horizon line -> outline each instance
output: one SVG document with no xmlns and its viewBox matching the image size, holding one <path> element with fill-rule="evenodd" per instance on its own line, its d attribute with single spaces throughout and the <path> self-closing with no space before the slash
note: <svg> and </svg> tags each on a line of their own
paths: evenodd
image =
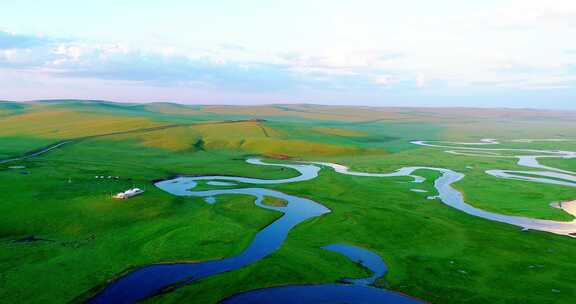
<svg viewBox="0 0 576 304">
<path fill-rule="evenodd" d="M 13 103 L 51 102 L 94 102 L 141 105 L 146 104 L 170 104 L 188 106 L 214 106 L 237 107 L 279 106 L 299 105 L 336 107 L 343 108 L 349 107 L 358 108 L 419 108 L 442 109 L 471 109 L 486 110 L 493 109 L 516 110 L 549 111 L 563 111 L 576 112 L 576 109 L 568 108 L 556 108 L 534 107 L 523 107 L 505 106 L 501 107 L 487 106 L 452 106 L 430 105 L 409 105 L 405 106 L 401 105 L 364 105 L 342 104 L 316 103 L 304 102 L 284 103 L 280 102 L 245 104 L 219 103 L 196 103 L 177 101 L 129 101 L 107 100 L 100 99 L 52 98 L 47 99 L 13 100 L 0 99 L 0 102 Z"/>
</svg>

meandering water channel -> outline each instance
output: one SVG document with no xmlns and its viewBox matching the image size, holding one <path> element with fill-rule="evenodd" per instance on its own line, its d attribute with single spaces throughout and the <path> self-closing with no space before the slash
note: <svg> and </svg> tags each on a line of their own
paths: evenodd
<svg viewBox="0 0 576 304">
<path fill-rule="evenodd" d="M 263 185 L 296 182 L 309 180 L 317 177 L 320 167 L 309 164 L 279 164 L 265 163 L 258 159 L 248 159 L 247 162 L 255 165 L 278 166 L 295 169 L 299 172 L 298 176 L 286 179 L 272 180 L 239 177 L 221 176 L 179 177 L 155 183 L 157 187 L 176 196 L 188 196 L 208 198 L 223 194 L 242 194 L 254 196 L 256 206 L 281 212 L 284 215 L 258 232 L 246 249 L 239 254 L 225 259 L 194 263 L 157 264 L 144 267 L 129 273 L 113 282 L 100 293 L 89 301 L 92 303 L 133 303 L 152 296 L 160 292 L 167 287 L 181 286 L 208 277 L 240 268 L 258 261 L 276 251 L 284 241 L 289 231 L 296 225 L 308 219 L 330 212 L 328 208 L 311 200 L 290 195 L 274 190 L 259 188 L 222 189 L 218 190 L 192 191 L 199 181 L 219 181 L 215 185 L 229 185 L 233 183 L 242 183 Z M 357 286 L 353 288 L 342 284 L 333 284 L 328 288 L 338 290 L 335 294 L 334 302 L 338 302 L 343 295 L 353 298 L 375 300 L 388 297 L 392 300 L 405 298 L 404 303 L 419 303 L 414 299 L 382 289 L 365 286 Z M 287 205 L 282 207 L 270 206 L 262 203 L 265 196 L 286 200 Z M 358 255 L 358 249 L 355 255 L 353 250 L 346 250 L 341 247 L 326 247 L 325 249 L 337 251 L 341 248 L 343 253 L 353 257 Z M 376 264 L 372 255 L 371 260 L 371 265 Z M 383 271 L 375 271 L 377 276 Z M 363 256 L 371 256 L 365 252 Z M 312 287 L 311 291 L 319 287 Z"/>
<path fill-rule="evenodd" d="M 278 303 L 282 304 L 323 303 L 392 303 L 403 304 L 422 303 L 419 301 L 399 293 L 385 290 L 371 286 L 377 282 L 377 280 L 385 275 L 387 267 L 379 256 L 368 250 L 359 247 L 343 244 L 333 244 L 323 247 L 323 249 L 333 251 L 344 255 L 352 261 L 360 264 L 372 272 L 371 277 L 356 279 L 344 279 L 343 281 L 350 285 L 336 284 L 292 285 L 259 289 L 238 294 L 223 300 L 222 303 L 227 304 L 245 303 L 258 304 Z"/>
<path fill-rule="evenodd" d="M 200 191 L 193 190 L 201 180 L 214 187 L 225 186 L 229 187 L 240 183 L 258 185 L 265 185 L 301 182 L 316 178 L 322 167 L 329 167 L 341 174 L 370 177 L 391 177 L 406 176 L 411 177 L 416 184 L 426 180 L 415 173 L 419 170 L 434 170 L 442 175 L 433 182 L 441 203 L 465 213 L 493 221 L 514 225 L 524 229 L 531 229 L 569 236 L 576 236 L 576 220 L 565 222 L 506 215 L 490 212 L 471 206 L 452 185 L 466 176 L 447 168 L 417 167 L 405 167 L 390 173 L 370 173 L 353 171 L 344 165 L 321 162 L 310 162 L 294 164 L 274 164 L 255 159 L 247 159 L 248 164 L 292 168 L 300 173 L 297 177 L 273 180 L 227 176 L 206 176 L 194 177 L 182 176 L 156 183 L 157 187 L 173 195 L 211 198 L 223 194 L 241 194 L 254 196 L 256 206 L 284 213 L 281 217 L 258 232 L 246 249 L 237 255 L 224 259 L 193 263 L 157 264 L 144 267 L 131 272 L 113 282 L 88 302 L 95 303 L 132 303 L 151 297 L 169 287 L 176 288 L 209 277 L 254 263 L 276 251 L 282 244 L 293 227 L 304 221 L 331 212 L 328 208 L 317 202 L 278 191 L 262 188 L 219 189 Z M 324 249 L 338 252 L 370 269 L 375 274 L 368 278 L 351 280 L 338 284 L 298 285 L 260 289 L 239 294 L 224 300 L 224 303 L 341 303 L 422 303 L 420 301 L 404 295 L 372 286 L 376 280 L 385 274 L 386 267 L 379 257 L 371 252 L 361 248 L 341 244 L 324 246 Z M 520 149 L 494 149 L 478 148 L 484 145 L 498 144 L 497 140 L 487 139 L 477 143 L 432 143 L 421 141 L 412 143 L 419 145 L 438 148 L 455 149 L 446 152 L 484 157 L 516 157 L 519 165 L 546 171 L 530 171 L 488 170 L 487 173 L 500 178 L 509 178 L 568 186 L 576 186 L 576 177 L 569 171 L 544 166 L 538 163 L 538 158 L 545 157 L 575 158 L 576 153 L 565 151 L 547 151 Z M 263 200 L 266 196 L 280 199 L 288 203 L 281 207 L 263 204 Z M 508 156 L 498 154 L 504 151 L 532 152 L 536 155 Z M 574 204 L 559 204 L 558 207 L 574 214 Z"/>
</svg>

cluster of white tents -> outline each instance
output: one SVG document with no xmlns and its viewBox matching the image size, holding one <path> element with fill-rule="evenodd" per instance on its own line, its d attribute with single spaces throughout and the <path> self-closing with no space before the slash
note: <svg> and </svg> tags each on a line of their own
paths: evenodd
<svg viewBox="0 0 576 304">
<path fill-rule="evenodd" d="M 131 197 L 135 196 L 144 192 L 144 190 L 137 188 L 133 188 L 126 191 L 118 193 L 112 197 L 119 199 L 127 199 Z"/>
</svg>

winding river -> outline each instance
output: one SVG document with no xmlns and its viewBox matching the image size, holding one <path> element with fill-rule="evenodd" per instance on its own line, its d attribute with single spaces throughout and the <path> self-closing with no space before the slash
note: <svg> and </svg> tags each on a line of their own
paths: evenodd
<svg viewBox="0 0 576 304">
<path fill-rule="evenodd" d="M 359 263 L 373 273 L 371 277 L 356 279 L 348 279 L 342 280 L 348 285 L 338 284 L 296 285 L 292 285 L 269 288 L 259 289 L 238 294 L 223 300 L 223 304 L 237 304 L 245 303 L 258 304 L 277 303 L 281 304 L 326 303 L 390 303 L 405 304 L 420 303 L 422 302 L 399 293 L 380 289 L 372 286 L 380 278 L 384 276 L 387 270 L 386 266 L 379 256 L 368 250 L 355 246 L 343 244 L 333 244 L 323 247 L 323 249 L 339 253 L 347 257 L 354 262 Z"/>
<path fill-rule="evenodd" d="M 511 170 L 491 169 L 484 172 L 490 175 L 500 178 L 572 187 L 576 187 L 576 172 L 561 169 L 543 165 L 538 160 L 542 158 L 576 159 L 576 151 L 550 150 L 499 148 L 486 148 L 485 146 L 498 145 L 502 143 L 495 139 L 483 139 L 478 142 L 447 142 L 413 141 L 413 144 L 429 147 L 447 149 L 446 152 L 455 155 L 460 155 L 476 157 L 507 158 L 517 159 L 517 165 L 539 171 Z M 544 231 L 568 236 L 576 237 L 576 219 L 568 222 L 535 219 L 523 217 L 509 216 L 481 210 L 473 207 L 458 199 L 454 199 L 450 205 L 469 214 L 518 226 L 523 228 Z M 509 141 L 515 143 L 529 143 L 541 141 L 550 142 L 572 141 L 565 139 L 520 139 Z M 576 203 L 572 201 L 559 204 L 557 207 L 576 217 L 576 213 L 573 207 Z"/>
<path fill-rule="evenodd" d="M 286 167 L 297 170 L 300 174 L 293 178 L 274 180 L 259 179 L 243 177 L 213 176 L 188 177 L 184 176 L 158 182 L 154 185 L 172 195 L 209 198 L 222 194 L 241 194 L 254 196 L 256 205 L 262 208 L 278 211 L 284 213 L 281 217 L 258 232 L 246 249 L 239 254 L 225 259 L 194 263 L 157 264 L 141 268 L 129 273 L 113 282 L 88 302 L 93 303 L 133 303 L 151 297 L 169 287 L 174 288 L 225 272 L 234 270 L 256 262 L 276 251 L 284 241 L 291 229 L 296 225 L 308 219 L 328 213 L 329 209 L 318 203 L 311 200 L 290 195 L 278 191 L 261 188 L 249 188 L 196 191 L 190 191 L 197 186 L 199 181 L 212 181 L 212 185 L 228 185 L 232 183 L 243 183 L 264 185 L 306 181 L 317 177 L 320 167 L 310 164 L 279 164 L 265 163 L 258 159 L 247 159 L 248 163 L 257 165 Z M 328 288 L 338 290 L 332 302 L 338 302 L 341 296 L 359 299 L 360 303 L 367 299 L 373 302 L 389 297 L 391 299 L 405 299 L 404 303 L 420 303 L 413 299 L 400 294 L 377 288 L 369 287 L 363 285 L 350 288 L 346 285 L 340 284 L 333 284 Z M 286 200 L 287 205 L 282 207 L 270 206 L 262 203 L 265 196 Z M 311 287 L 310 291 L 319 287 Z"/>
<path fill-rule="evenodd" d="M 317 202 L 278 191 L 262 188 L 219 189 L 202 191 L 192 191 L 201 180 L 214 187 L 225 186 L 230 187 L 240 183 L 258 185 L 266 185 L 301 182 L 316 178 L 322 167 L 328 167 L 339 173 L 348 175 L 383 178 L 405 176 L 411 177 L 416 184 L 426 180 L 415 173 L 419 170 L 432 170 L 442 174 L 434 183 L 440 202 L 468 214 L 489 220 L 517 226 L 524 229 L 538 230 L 572 237 L 576 236 L 576 220 L 565 222 L 506 215 L 490 212 L 471 206 L 452 185 L 466 176 L 447 168 L 419 167 L 405 167 L 390 173 L 370 173 L 353 171 L 344 165 L 322 162 L 303 162 L 295 164 L 272 164 L 253 158 L 246 161 L 252 165 L 276 166 L 294 169 L 300 173 L 297 177 L 273 180 L 227 176 L 206 176 L 194 177 L 182 176 L 156 183 L 157 187 L 173 195 L 209 198 L 208 202 L 215 202 L 214 197 L 221 194 L 243 194 L 255 197 L 255 204 L 259 207 L 283 213 L 281 217 L 258 232 L 246 249 L 237 255 L 223 259 L 194 263 L 154 264 L 138 269 L 112 282 L 93 298 L 89 303 L 132 303 L 151 297 L 169 288 L 176 288 L 202 279 L 250 265 L 275 252 L 282 244 L 293 227 L 304 221 L 331 212 L 328 208 Z M 377 255 L 364 249 L 348 245 L 334 244 L 323 248 L 343 254 L 354 261 L 360 262 L 374 273 L 370 278 L 348 280 L 338 284 L 296 285 L 259 289 L 235 295 L 222 302 L 226 303 L 341 303 L 421 303 L 420 301 L 404 295 L 372 286 L 376 280 L 385 274 L 387 268 Z M 574 172 L 540 165 L 537 158 L 548 157 L 576 158 L 576 152 L 564 151 L 546 151 L 523 149 L 489 149 L 482 146 L 499 144 L 495 139 L 486 139 L 476 143 L 434 143 L 416 140 L 413 144 L 429 147 L 451 149 L 446 152 L 459 155 L 471 155 L 477 157 L 512 157 L 518 159 L 518 165 L 540 170 L 534 171 L 489 170 L 485 172 L 496 177 L 576 187 L 576 177 Z M 262 204 L 265 196 L 286 200 L 287 205 L 280 207 Z M 558 204 L 557 207 L 574 215 L 575 204 Z M 535 154 L 512 156 L 499 154 L 514 151 Z"/>
</svg>

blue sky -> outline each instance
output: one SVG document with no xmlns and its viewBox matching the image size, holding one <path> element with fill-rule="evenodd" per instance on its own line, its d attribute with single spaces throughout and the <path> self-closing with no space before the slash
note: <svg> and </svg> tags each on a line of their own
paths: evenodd
<svg viewBox="0 0 576 304">
<path fill-rule="evenodd" d="M 153 1 L 80 1 L 58 0 L 48 1 L 2 0 L 0 8 L 0 99 L 19 100 L 58 98 L 78 98 L 126 101 L 170 101 L 207 104 L 318 103 L 322 104 L 436 106 L 527 107 L 576 109 L 576 38 L 576 0 L 510 0 L 464 1 L 453 0 L 353 1 L 346 0 L 238 1 L 191 1 L 175 0 Z"/>
</svg>

